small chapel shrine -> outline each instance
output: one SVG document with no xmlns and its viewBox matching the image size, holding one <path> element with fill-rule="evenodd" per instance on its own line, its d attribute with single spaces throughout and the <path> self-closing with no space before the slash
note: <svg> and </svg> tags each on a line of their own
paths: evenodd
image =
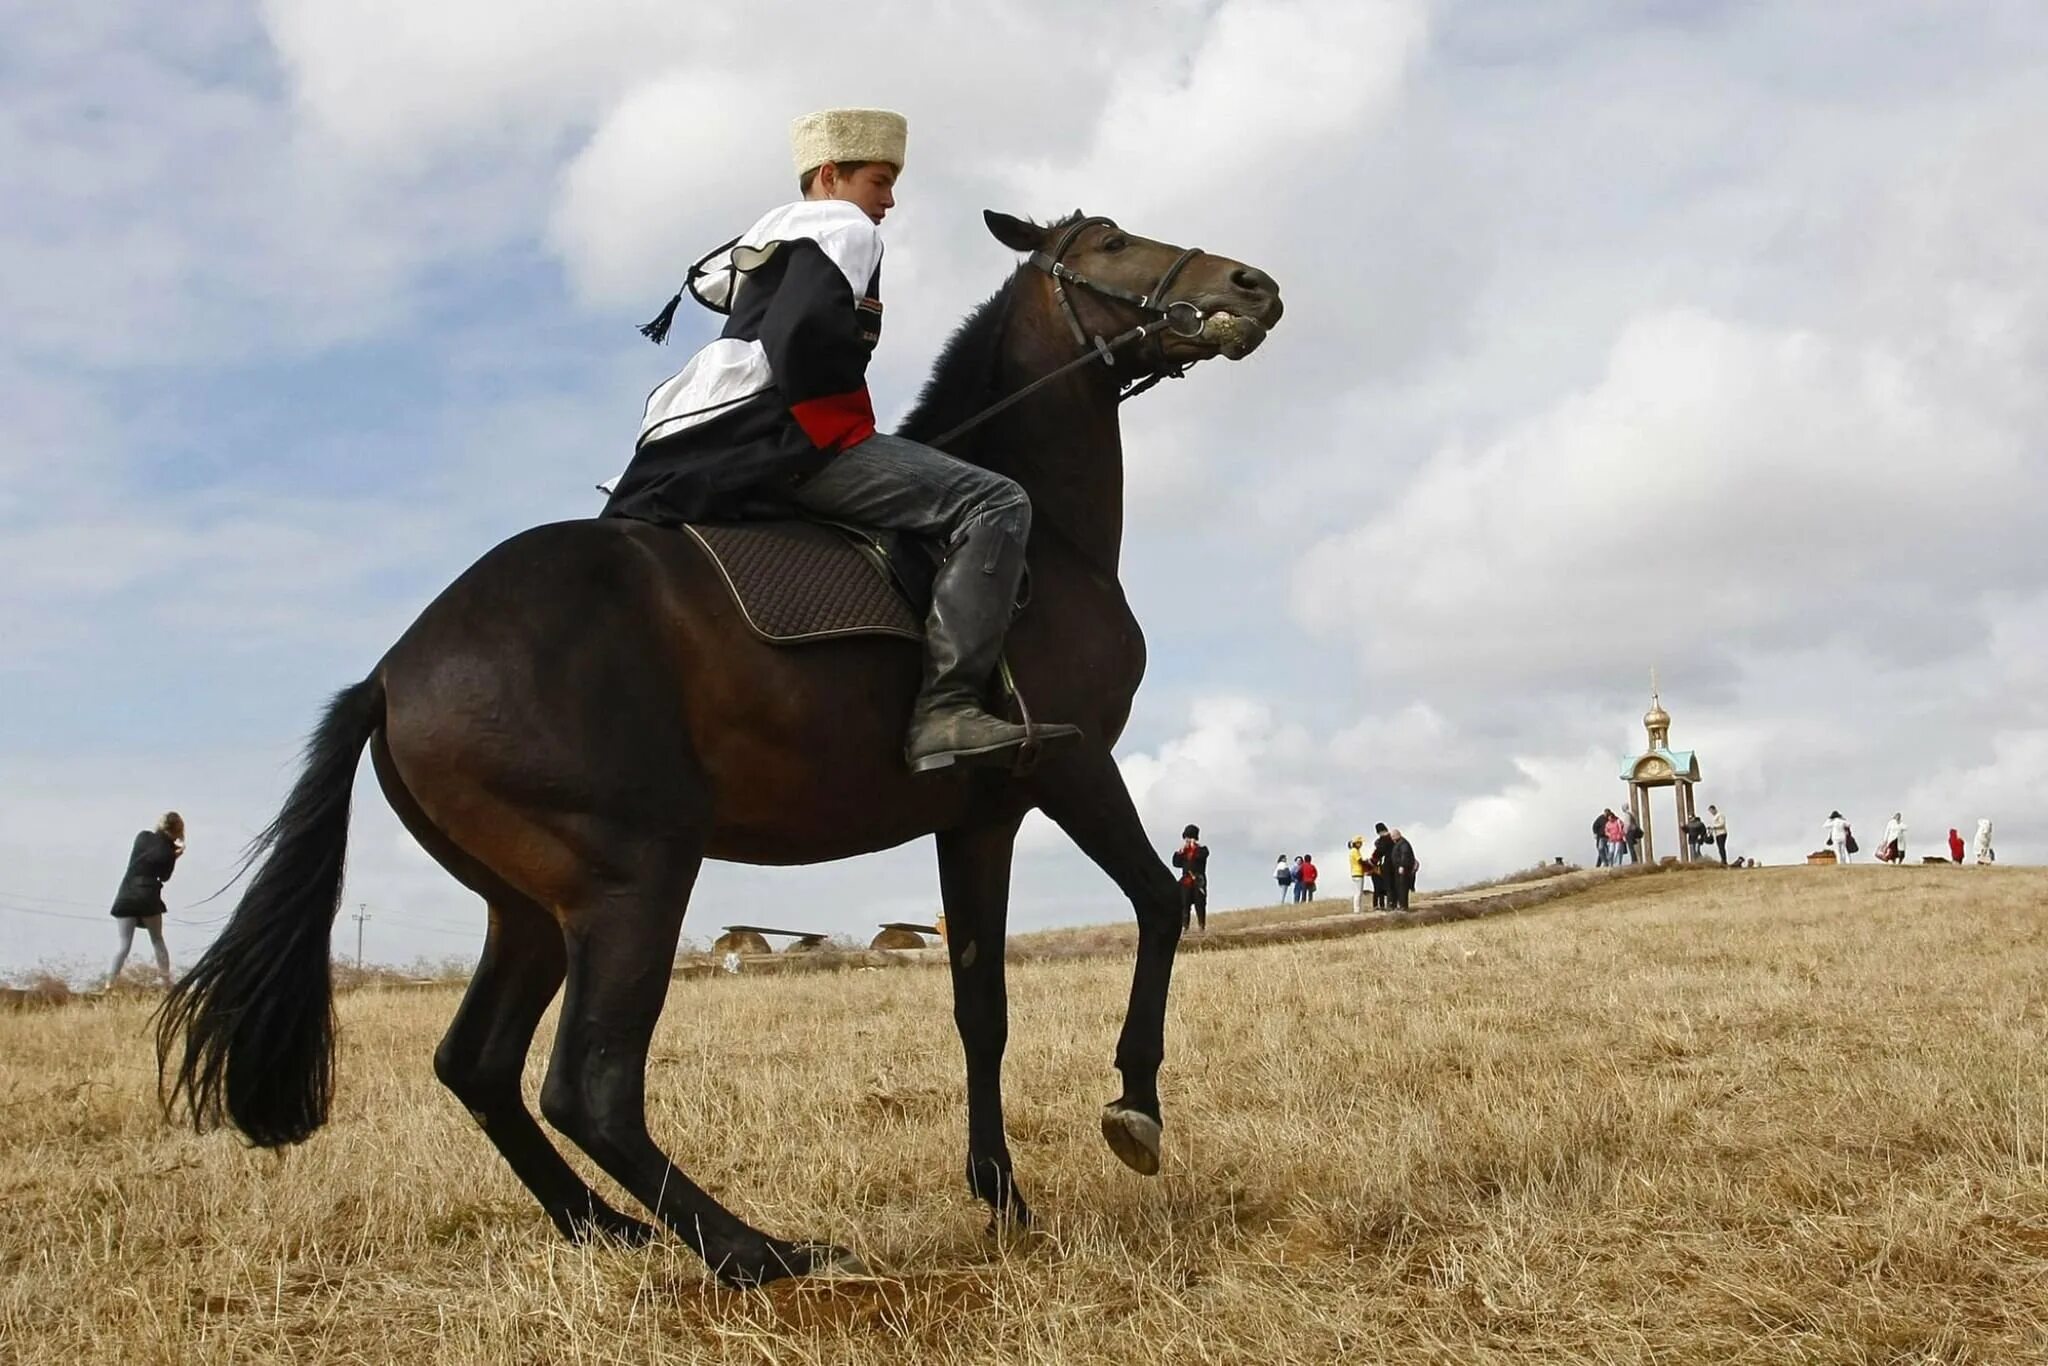
<svg viewBox="0 0 2048 1366">
<path fill-rule="evenodd" d="M 1675 797 L 1677 835 L 1673 850 L 1678 861 L 1690 861 L 1689 848 L 1683 830 L 1696 811 L 1693 788 L 1701 780 L 1697 756 L 1693 750 L 1674 750 L 1669 746 L 1670 714 L 1662 708 L 1653 678 L 1651 709 L 1642 717 L 1648 739 L 1648 749 L 1628 760 L 1620 776 L 1628 784 L 1630 809 L 1643 832 L 1643 859 L 1653 864 L 1657 861 L 1655 826 L 1652 817 L 1652 794 L 1657 788 L 1673 788 Z"/>
</svg>

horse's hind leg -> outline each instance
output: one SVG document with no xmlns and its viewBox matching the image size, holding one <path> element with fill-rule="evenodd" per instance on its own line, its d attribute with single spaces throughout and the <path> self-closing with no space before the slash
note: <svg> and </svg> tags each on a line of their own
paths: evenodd
<svg viewBox="0 0 2048 1366">
<path fill-rule="evenodd" d="M 489 928 L 482 955 L 463 1001 L 434 1057 L 436 1074 L 470 1112 L 484 1132 L 562 1232 L 575 1240 L 599 1233 L 637 1243 L 653 1237 L 653 1227 L 615 1211 L 582 1180 L 557 1151 L 525 1105 L 520 1089 L 523 1067 L 538 1021 L 563 982 L 566 960 L 560 928 L 539 906 L 506 896 L 491 903 Z"/>
<path fill-rule="evenodd" d="M 751 1228 L 678 1170 L 648 1134 L 645 1119 L 645 1066 L 651 1038 L 666 996 L 683 913 L 702 859 L 695 852 L 638 885 L 598 893 L 566 915 L 567 993 L 541 1101 L 544 1115 L 699 1253 L 724 1283 L 750 1286 L 851 1261 L 848 1253 L 824 1245 L 788 1243 Z"/>
</svg>

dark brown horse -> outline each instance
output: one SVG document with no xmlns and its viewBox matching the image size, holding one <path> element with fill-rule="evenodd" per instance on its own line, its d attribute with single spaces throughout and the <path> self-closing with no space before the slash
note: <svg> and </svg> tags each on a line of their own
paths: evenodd
<svg viewBox="0 0 2048 1366">
<path fill-rule="evenodd" d="M 1123 515 L 1118 387 L 1214 354 L 1248 351 L 1282 313 L 1274 281 L 1242 263 L 1138 238 L 1101 219 L 1042 227 L 991 213 L 990 228 L 1009 247 L 1035 255 L 952 338 L 904 433 L 940 434 L 1078 355 L 1076 330 L 1112 337 L 1182 301 L 1213 322 L 1199 338 L 1163 333 L 1065 375 L 952 445 L 954 453 L 1015 478 L 1032 498 L 1031 601 L 1010 630 L 1008 658 L 1036 713 L 1083 729 L 1026 775 L 972 770 L 912 776 L 901 761 L 902 732 L 920 677 L 920 650 L 905 642 L 866 638 L 777 649 L 751 635 L 704 554 L 683 534 L 627 520 L 589 520 L 538 527 L 498 545 L 433 601 L 366 679 L 337 695 L 309 745 L 305 770 L 257 850 L 268 850 L 224 932 L 167 1000 L 158 1047 L 198 1125 L 227 1120 L 260 1146 L 298 1143 L 325 1122 L 332 1090 L 331 926 L 339 905 L 353 772 L 367 744 L 386 797 L 420 845 L 489 906 L 488 938 L 463 1002 L 435 1056 L 435 1068 L 564 1234 L 643 1240 L 654 1230 L 610 1207 L 563 1159 L 522 1101 L 520 1075 L 539 1017 L 566 981 L 566 996 L 539 1105 L 544 1116 L 732 1284 L 754 1284 L 841 1263 L 840 1249 L 773 1238 L 749 1226 L 675 1169 L 644 1126 L 644 1069 L 687 903 L 704 858 L 764 864 L 830 861 L 936 835 L 958 1026 L 967 1059 L 968 1183 L 1002 1221 L 1028 1221 L 1006 1144 L 999 1083 L 1007 1026 L 1003 954 L 1013 842 L 1024 814 L 1040 807 L 1112 878 L 1136 909 L 1140 941 L 1116 1062 L 1124 1089 L 1103 1111 L 1104 1138 L 1122 1161 L 1147 1175 L 1158 1170 L 1164 1016 L 1181 915 L 1176 881 L 1152 850 L 1112 756 L 1144 669 L 1144 641 L 1117 579 Z"/>
</svg>

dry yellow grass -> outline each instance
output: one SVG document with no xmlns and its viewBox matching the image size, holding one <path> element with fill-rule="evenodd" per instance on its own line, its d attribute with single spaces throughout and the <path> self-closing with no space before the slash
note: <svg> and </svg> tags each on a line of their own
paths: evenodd
<svg viewBox="0 0 2048 1366">
<path fill-rule="evenodd" d="M 770 1231 L 849 1242 L 895 1277 L 725 1293 L 676 1242 L 637 1251 L 566 1246 L 430 1072 L 428 1054 L 456 999 L 452 988 L 347 994 L 340 1094 L 331 1128 L 282 1157 L 164 1127 L 153 1110 L 144 1003 L 126 1000 L 0 1017 L 0 1361 L 25 1362 L 1245 1361 L 2018 1362 L 2048 1360 L 2048 875 L 2027 870 L 1865 868 L 1630 878 L 1524 914 L 1313 944 L 1192 955 L 1180 966 L 1168 1039 L 1166 1174 L 1149 1182 L 1119 1167 L 1095 1133 L 1129 966 L 1114 959 L 1033 963 L 1014 972 L 1008 1116 L 1019 1173 L 1044 1225 L 1036 1237 L 993 1246 L 963 1185 L 960 1064 L 941 970 L 677 982 L 655 1047 L 652 1125 L 683 1167 Z"/>
</svg>

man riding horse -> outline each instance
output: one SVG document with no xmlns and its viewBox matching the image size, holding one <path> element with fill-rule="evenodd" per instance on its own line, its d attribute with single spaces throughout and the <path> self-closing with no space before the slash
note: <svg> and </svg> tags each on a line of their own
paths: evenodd
<svg viewBox="0 0 2048 1366">
<path fill-rule="evenodd" d="M 805 194 L 693 269 L 688 291 L 730 316 L 723 335 L 652 396 L 640 449 L 605 516 L 528 528 L 488 551 L 435 597 L 372 667 L 329 703 L 278 818 L 256 841 L 252 876 L 226 927 L 165 1001 L 157 1033 L 168 1101 L 272 1148 L 304 1141 L 328 1120 L 338 1062 L 330 958 L 359 760 L 367 752 L 387 803 L 421 848 L 488 907 L 478 967 L 433 1060 L 435 1071 L 564 1235 L 644 1242 L 666 1228 L 736 1287 L 847 1265 L 844 1247 L 765 1233 L 685 1175 L 647 1127 L 647 1063 L 684 917 L 704 863 L 821 863 L 932 839 L 948 931 L 948 964 L 965 1069 L 966 1183 L 1001 1228 L 1030 1222 L 1004 1129 L 1005 951 L 1014 842 L 1029 811 L 1041 811 L 1118 886 L 1138 921 L 1129 992 L 1113 1060 L 1122 1083 L 1099 1115 L 1104 1143 L 1133 1171 L 1161 1170 L 1166 1010 L 1183 914 L 1180 887 L 1155 850 L 1114 756 L 1145 669 L 1145 640 L 1118 576 L 1125 524 L 1121 401 L 1205 359 L 1249 355 L 1284 312 L 1273 277 L 1242 261 L 1145 237 L 1092 214 L 1041 224 L 991 210 L 988 231 L 1022 259 L 944 346 L 901 438 L 876 436 L 863 378 L 875 323 L 879 233 L 902 156 L 901 119 L 841 111 L 798 122 Z M 766 639 L 736 609 L 719 564 L 666 524 L 795 513 L 923 533 L 946 547 L 924 650 L 881 635 L 849 634 L 794 650 Z M 979 705 L 999 650 L 1019 689 L 1076 729 L 1033 764 L 971 765 L 1052 735 L 992 718 Z M 524 1080 L 537 1025 L 560 995 L 539 1112 L 658 1222 L 619 1209 L 566 1160 L 529 1107 Z M 1028 536 L 1032 608 L 1010 622 Z M 902 716 L 914 716 L 905 769 Z"/>
<path fill-rule="evenodd" d="M 807 114 L 794 121 L 791 137 L 802 199 L 770 211 L 738 238 L 698 262 L 674 300 L 642 331 L 661 342 L 684 292 L 728 318 L 721 334 L 649 395 L 634 459 L 617 483 L 604 514 L 664 524 L 797 514 L 926 537 L 944 548 L 925 625 L 927 657 L 903 752 L 913 771 L 928 772 L 1080 734 L 1074 725 L 1014 724 L 987 712 L 982 700 L 996 670 L 1022 575 L 1031 523 L 1030 501 L 1016 482 L 901 436 L 879 433 L 864 374 L 880 333 L 881 225 L 904 163 L 906 120 L 890 110 L 846 109 Z"/>
</svg>

